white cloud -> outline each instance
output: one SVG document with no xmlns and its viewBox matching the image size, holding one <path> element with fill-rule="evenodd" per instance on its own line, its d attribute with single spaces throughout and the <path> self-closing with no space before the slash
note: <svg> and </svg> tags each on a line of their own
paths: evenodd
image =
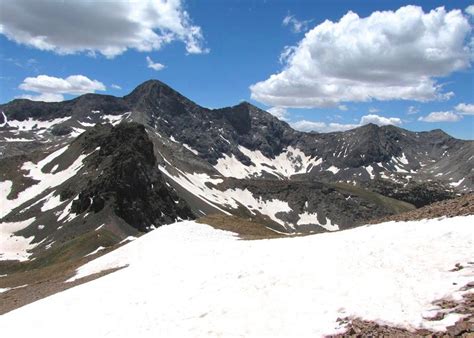
<svg viewBox="0 0 474 338">
<path fill-rule="evenodd" d="M 96 91 L 103 91 L 107 89 L 104 84 L 96 80 L 92 80 L 83 75 L 72 75 L 65 78 L 61 78 L 44 75 L 40 75 L 36 77 L 28 77 L 24 79 L 19 88 L 23 90 L 38 93 L 38 95 L 25 94 L 20 97 L 38 101 L 60 101 L 64 100 L 63 94 L 81 95 L 87 93 L 93 93 Z"/>
<path fill-rule="evenodd" d="M 374 108 L 369 108 L 368 112 L 371 113 L 376 113 L 380 112 L 380 109 Z"/>
<path fill-rule="evenodd" d="M 134 49 L 148 52 L 159 49 L 164 45 L 174 41 L 184 42 L 187 53 L 205 53 L 209 50 L 203 47 L 204 41 L 200 27 L 192 24 L 189 14 L 184 10 L 181 0 L 105 1 L 92 1 L 84 0 L 68 1 L 46 0 L 41 1 L 31 0 L 18 0 L 12 1 L 2 0 L 0 15 L 0 33 L 12 41 L 42 50 L 52 51 L 61 54 L 70 54 L 80 52 L 91 54 L 98 52 L 108 57 L 114 57 L 123 53 L 128 49 Z"/>
<path fill-rule="evenodd" d="M 111 87 L 111 88 L 119 90 L 123 88 L 122 87 L 116 84 L 112 84 Z"/>
<path fill-rule="evenodd" d="M 148 56 L 146 58 L 147 63 L 147 67 L 152 69 L 156 71 L 159 71 L 166 67 L 163 64 L 155 62 Z"/>
<path fill-rule="evenodd" d="M 470 50 L 465 44 L 471 30 L 469 22 L 460 10 L 447 11 L 441 7 L 424 14 L 421 7 L 407 6 L 395 11 L 374 12 L 368 17 L 362 18 L 350 11 L 337 22 L 326 21 L 309 31 L 296 47 L 286 47 L 280 58 L 285 62 L 284 69 L 279 73 L 271 75 L 268 79 L 250 86 L 251 98 L 272 106 L 295 107 L 303 108 L 333 106 L 343 102 L 401 99 L 423 101 L 450 98 L 454 93 L 445 93 L 435 78 L 446 76 L 456 71 L 470 67 Z"/>
<path fill-rule="evenodd" d="M 314 131 L 323 133 L 327 132 L 344 131 L 356 128 L 361 125 L 355 124 L 348 124 L 332 123 L 318 122 L 305 120 L 301 120 L 293 123 L 291 125 L 294 129 L 306 132 Z"/>
<path fill-rule="evenodd" d="M 472 16 L 474 16 L 474 5 L 469 5 L 471 6 L 468 6 L 465 10 L 466 13 Z"/>
<path fill-rule="evenodd" d="M 291 124 L 294 129 L 307 132 L 312 131 L 323 132 L 327 132 L 344 131 L 352 129 L 371 123 L 381 126 L 386 125 L 396 125 L 398 126 L 402 124 L 401 119 L 393 117 L 388 118 L 372 114 L 361 116 L 360 122 L 357 124 L 351 124 L 331 123 L 319 122 L 304 120 L 298 121 Z"/>
<path fill-rule="evenodd" d="M 31 95 L 26 94 L 18 96 L 17 98 L 28 99 L 34 101 L 54 102 L 59 102 L 64 100 L 64 96 L 61 94 L 47 93 L 43 93 L 45 94 Z"/>
<path fill-rule="evenodd" d="M 413 106 L 409 106 L 407 110 L 407 114 L 410 115 L 416 114 L 420 111 L 419 110 L 417 107 Z"/>
<path fill-rule="evenodd" d="M 445 111 L 443 112 L 433 112 L 427 115 L 428 116 L 419 117 L 418 119 L 419 121 L 428 122 L 456 122 L 462 119 L 462 116 L 453 112 L 449 111 Z"/>
<path fill-rule="evenodd" d="M 338 109 L 342 111 L 347 111 L 348 109 L 349 108 L 345 105 L 340 105 L 339 104 Z"/>
<path fill-rule="evenodd" d="M 310 22 L 310 20 L 299 20 L 293 15 L 288 14 L 283 20 L 282 23 L 285 26 L 289 26 L 292 32 L 297 33 L 303 32 L 307 30 Z"/>
<path fill-rule="evenodd" d="M 288 113 L 286 109 L 287 108 L 279 107 L 272 107 L 266 110 L 268 111 L 268 112 L 276 117 L 281 120 L 286 121 L 288 120 Z"/>
<path fill-rule="evenodd" d="M 474 115 L 474 104 L 459 103 L 455 108 L 456 111 L 463 115 Z"/>
<path fill-rule="evenodd" d="M 363 125 L 371 123 L 381 126 L 386 125 L 400 125 L 403 123 L 402 122 L 400 118 L 392 117 L 385 117 L 374 114 L 370 114 L 362 117 L 360 121 L 360 125 Z"/>
</svg>

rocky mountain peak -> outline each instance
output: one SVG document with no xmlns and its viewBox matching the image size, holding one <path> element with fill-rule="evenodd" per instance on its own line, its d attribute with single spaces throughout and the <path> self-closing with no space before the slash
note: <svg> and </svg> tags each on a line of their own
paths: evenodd
<svg viewBox="0 0 474 338">
<path fill-rule="evenodd" d="M 158 111 L 170 114 L 180 114 L 202 108 L 178 92 L 162 82 L 158 80 L 148 80 L 137 87 L 128 95 L 124 96 L 124 101 L 128 103 L 133 110 L 149 113 Z"/>
</svg>

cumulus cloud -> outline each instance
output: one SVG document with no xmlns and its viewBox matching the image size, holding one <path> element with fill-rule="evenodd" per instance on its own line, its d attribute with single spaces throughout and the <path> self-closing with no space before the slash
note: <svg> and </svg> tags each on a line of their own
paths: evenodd
<svg viewBox="0 0 474 338">
<path fill-rule="evenodd" d="M 301 120 L 290 124 L 294 129 L 306 132 L 316 131 L 317 132 L 323 132 L 321 133 L 327 132 L 344 131 L 356 128 L 361 125 L 355 124 L 348 124 L 332 123 L 318 122 L 305 120 Z"/>
<path fill-rule="evenodd" d="M 366 115 L 361 118 L 360 125 L 363 125 L 371 123 L 381 126 L 386 125 L 401 125 L 402 123 L 401 119 L 399 118 L 393 117 L 389 117 L 389 118 L 373 114 L 368 114 L 370 115 Z"/>
<path fill-rule="evenodd" d="M 267 110 L 267 111 L 276 117 L 281 120 L 286 121 L 288 120 L 288 113 L 286 109 L 287 108 L 279 107 L 272 107 L 268 109 Z"/>
<path fill-rule="evenodd" d="M 468 6 L 465 10 L 465 12 L 472 16 L 474 16 L 474 5 L 472 5 Z"/>
<path fill-rule="evenodd" d="M 114 57 L 130 49 L 148 52 L 159 49 L 164 45 L 174 41 L 180 41 L 184 43 L 187 52 L 196 54 L 209 52 L 204 46 L 204 40 L 200 27 L 193 24 L 189 15 L 184 9 L 181 0 L 107 1 L 69 0 L 65 1 L 49 0 L 38 1 L 34 0 L 17 0 L 13 1 L 1 0 L 0 23 L 0 33 L 15 42 L 42 50 L 51 51 L 61 54 L 70 54 L 80 52 L 86 52 L 92 54 L 97 52 L 109 57 Z"/>
<path fill-rule="evenodd" d="M 64 100 L 64 99 L 63 95 L 59 94 L 49 93 L 42 93 L 44 94 L 31 95 L 27 94 L 21 95 L 16 98 L 19 98 L 26 99 L 34 101 L 53 102 L 59 102 Z"/>
<path fill-rule="evenodd" d="M 380 109 L 374 108 L 369 108 L 368 112 L 371 113 L 376 113 L 380 112 Z"/>
<path fill-rule="evenodd" d="M 349 108 L 345 105 L 340 105 L 339 104 L 338 109 L 342 111 L 347 111 L 348 109 Z"/>
<path fill-rule="evenodd" d="M 402 124 L 401 119 L 392 117 L 389 118 L 373 114 L 369 114 L 361 117 L 359 124 L 352 124 L 330 123 L 302 120 L 295 122 L 291 124 L 294 129 L 307 132 L 313 131 L 320 132 L 327 132 L 344 131 L 352 129 L 371 123 L 381 126 L 386 125 L 396 125 L 398 126 Z"/>
<path fill-rule="evenodd" d="M 424 14 L 422 7 L 407 6 L 394 11 L 374 12 L 369 17 L 361 18 L 355 13 L 349 12 L 337 22 L 327 20 L 306 33 L 297 46 L 286 47 L 279 59 L 284 61 L 284 69 L 265 80 L 250 86 L 252 98 L 268 105 L 276 106 L 305 108 L 334 106 L 343 102 L 398 99 L 424 101 L 450 98 L 454 93 L 445 92 L 436 79 L 470 66 L 470 51 L 466 43 L 471 31 L 470 23 L 460 10 L 447 11 L 441 7 Z"/>
<path fill-rule="evenodd" d="M 282 23 L 285 27 L 286 26 L 290 27 L 291 31 L 295 33 L 298 33 L 306 31 L 310 22 L 310 20 L 299 20 L 293 15 L 289 14 L 283 19 Z"/>
<path fill-rule="evenodd" d="M 105 91 L 106 89 L 104 84 L 96 80 L 92 80 L 83 75 L 72 75 L 66 78 L 61 78 L 44 75 L 40 75 L 36 77 L 28 77 L 24 79 L 19 88 L 23 90 L 38 93 L 33 95 L 29 94 L 25 94 L 19 97 L 39 101 L 60 101 L 64 100 L 63 94 L 79 95 L 87 93 L 93 93 L 96 91 Z"/>
<path fill-rule="evenodd" d="M 146 58 L 147 63 L 147 67 L 152 69 L 156 71 L 158 71 L 162 70 L 165 66 L 163 64 L 155 62 L 148 56 Z"/>
<path fill-rule="evenodd" d="M 427 115 L 428 116 L 423 116 L 418 118 L 419 121 L 428 122 L 456 122 L 462 119 L 462 116 L 453 112 L 449 111 L 443 111 L 441 112 L 433 112 Z"/>
<path fill-rule="evenodd" d="M 455 108 L 456 111 L 463 115 L 474 115 L 474 104 L 459 103 Z"/>
<path fill-rule="evenodd" d="M 407 110 L 407 114 L 410 115 L 417 114 L 419 111 L 417 107 L 413 106 L 409 106 Z"/>
</svg>

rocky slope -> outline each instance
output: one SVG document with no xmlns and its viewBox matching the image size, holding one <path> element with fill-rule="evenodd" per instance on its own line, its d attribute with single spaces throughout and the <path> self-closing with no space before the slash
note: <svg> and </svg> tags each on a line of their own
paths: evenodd
<svg viewBox="0 0 474 338">
<path fill-rule="evenodd" d="M 403 213 L 374 220 L 370 223 L 377 223 L 389 221 L 409 221 L 427 219 L 445 217 L 450 217 L 474 215 L 474 194 L 470 193 L 463 196 L 431 204 L 418 209 Z"/>
</svg>

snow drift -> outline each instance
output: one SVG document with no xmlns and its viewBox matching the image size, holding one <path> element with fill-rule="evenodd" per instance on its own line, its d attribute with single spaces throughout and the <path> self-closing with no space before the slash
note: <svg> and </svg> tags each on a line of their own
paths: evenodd
<svg viewBox="0 0 474 338">
<path fill-rule="evenodd" d="M 110 336 L 114 337 L 147 336 L 319 336 L 345 331 L 335 320 L 339 317 L 356 317 L 411 329 L 420 328 L 443 330 L 462 316 L 450 313 L 442 321 L 430 320 L 439 310 L 432 302 L 442 298 L 461 299 L 464 291 L 458 290 L 473 279 L 474 216 L 372 225 L 335 233 L 319 234 L 305 237 L 248 241 L 239 240 L 233 233 L 216 230 L 207 225 L 186 221 L 164 226 L 136 240 L 81 267 L 74 278 L 79 278 L 106 269 L 119 267 L 123 269 L 91 282 L 73 288 L 0 316 L 0 325 L 4 336 L 38 336 L 61 337 Z M 458 271 L 449 271 L 458 263 L 465 267 Z M 29 325 L 23 324 L 27 317 Z"/>
</svg>

